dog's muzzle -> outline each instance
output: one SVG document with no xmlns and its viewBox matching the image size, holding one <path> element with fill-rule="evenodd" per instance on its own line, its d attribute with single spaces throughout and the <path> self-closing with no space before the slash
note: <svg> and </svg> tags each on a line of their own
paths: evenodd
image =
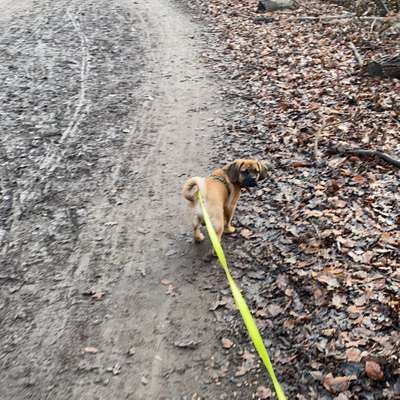
<svg viewBox="0 0 400 400">
<path fill-rule="evenodd" d="M 242 186 L 245 187 L 253 187 L 257 186 L 257 182 L 256 179 L 249 174 L 247 174 L 244 179 L 242 183 Z"/>
</svg>

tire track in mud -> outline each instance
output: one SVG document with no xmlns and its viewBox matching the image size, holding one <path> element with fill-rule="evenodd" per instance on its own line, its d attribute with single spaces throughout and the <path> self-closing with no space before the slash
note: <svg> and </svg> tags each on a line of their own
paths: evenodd
<svg viewBox="0 0 400 400">
<path fill-rule="evenodd" d="M 41 180 L 43 181 L 47 179 L 58 166 L 63 157 L 63 154 L 56 154 L 60 152 L 60 145 L 71 136 L 75 135 L 83 118 L 88 110 L 89 106 L 86 99 L 86 82 L 88 77 L 89 67 L 88 58 L 89 60 L 88 40 L 82 29 L 78 20 L 72 15 L 70 10 L 67 8 L 66 13 L 76 32 L 80 38 L 81 44 L 80 46 L 81 50 L 80 84 L 80 89 L 74 113 L 67 127 L 62 133 L 56 148 L 50 150 L 42 161 L 39 168 L 46 171 L 46 173 L 41 175 Z"/>
<path fill-rule="evenodd" d="M 88 301 L 81 298 L 82 289 L 87 289 L 93 281 L 95 273 L 90 270 L 90 259 L 83 257 L 82 263 L 87 262 L 87 268 L 77 281 L 71 281 L 67 274 L 75 265 L 75 255 L 81 246 L 98 246 L 98 242 L 90 236 L 86 243 L 79 241 L 88 207 L 89 194 L 76 192 L 85 182 L 90 184 L 84 188 L 95 187 L 103 180 L 101 160 L 83 152 L 85 147 L 100 153 L 102 158 L 107 161 L 105 167 L 109 169 L 113 162 L 108 159 L 125 140 L 111 128 L 113 138 L 104 140 L 99 134 L 93 135 L 87 134 L 89 124 L 83 127 L 85 121 L 80 121 L 71 128 L 79 127 L 78 142 L 69 135 L 65 135 L 64 148 L 62 154 L 65 172 L 60 174 L 60 167 L 51 164 L 45 172 L 47 179 L 42 179 L 44 189 L 35 180 L 42 172 L 38 166 L 48 148 L 54 147 L 57 152 L 60 141 L 46 142 L 47 126 L 42 135 L 38 131 L 38 144 L 43 150 L 33 159 L 28 171 L 15 176 L 15 165 L 27 157 L 24 153 L 31 143 L 30 139 L 25 139 L 27 132 L 12 125 L 14 135 L 21 143 L 21 147 L 15 147 L 5 138 L 1 162 L 9 176 L 2 175 L 2 195 L 11 189 L 15 201 L 0 214 L 5 224 L 11 219 L 13 226 L 6 234 L 6 241 L 2 247 L 3 271 L 6 276 L 15 274 L 20 282 L 29 282 L 29 290 L 19 290 L 10 278 L 0 294 L 0 315 L 3 323 L 0 328 L 3 334 L 4 351 L 1 357 L 3 367 L 0 381 L 5 383 L 4 395 L 10 398 L 23 398 L 27 390 L 35 398 L 43 398 L 54 389 L 58 396 L 70 392 L 75 380 L 62 373 L 68 363 L 73 367 L 73 375 L 79 373 L 79 361 L 68 347 L 76 336 L 82 343 L 83 322 L 88 318 L 82 315 L 87 309 Z M 134 66 L 126 68 L 122 76 L 107 82 L 112 76 L 104 74 L 99 63 L 98 77 L 90 77 L 88 91 L 95 110 L 99 108 L 99 101 L 110 105 L 121 116 L 122 107 L 114 106 L 115 102 L 105 100 L 115 95 L 113 86 L 126 77 L 133 80 L 128 93 L 124 94 L 122 100 L 129 108 L 133 104 L 128 95 L 137 89 L 137 79 L 132 77 L 133 69 L 139 70 Z M 129 34 L 130 28 L 127 20 L 125 26 L 117 27 L 125 41 L 119 46 L 121 55 L 132 60 L 136 57 L 137 43 L 131 50 L 127 50 L 135 39 Z M 55 15 L 48 10 L 49 17 L 58 22 L 41 33 L 50 38 L 53 31 L 66 35 L 63 25 L 64 4 L 54 4 Z M 66 169 L 70 166 L 79 169 L 87 163 L 86 159 L 101 164 L 73 180 Z M 69 180 L 72 184 L 63 200 L 50 198 L 55 186 L 67 186 Z M 25 197 L 24 206 L 28 205 L 30 213 L 25 215 L 18 209 L 19 198 L 26 192 L 33 191 L 33 199 Z M 108 7 L 105 3 L 103 10 L 105 18 L 111 20 L 122 12 L 116 7 Z M 47 237 L 46 224 L 49 230 L 61 229 L 66 241 L 66 249 L 58 237 Z M 6 92 L 11 87 L 18 93 L 19 82 L 12 81 L 4 71 Z M 106 98 L 99 99 L 93 96 L 101 86 L 106 86 Z M 106 25 L 94 28 L 90 23 L 84 27 L 92 33 L 107 29 Z M 110 123 L 118 124 L 122 129 L 127 120 L 124 116 L 121 121 L 110 117 Z M 77 151 L 84 154 L 69 165 L 65 165 L 71 155 L 75 156 Z M 22 58 L 30 62 L 37 62 L 32 51 Z M 111 151 L 96 145 L 99 140 L 105 144 L 111 141 Z M 11 102 L 9 109 L 11 115 L 18 106 L 16 102 Z M 32 118 L 29 114 L 21 114 L 29 126 Z M 35 224 L 39 229 L 39 241 L 35 243 Z M 63 67 L 52 75 L 68 73 Z M 90 307 L 101 314 L 101 305 L 95 306 Z M 18 60 L 12 60 L 9 65 L 19 67 Z M 101 58 L 105 52 L 101 48 L 96 57 Z M 55 79 L 55 84 L 61 83 L 61 89 L 64 79 Z M 54 213 L 65 214 L 55 220 Z M 58 58 L 58 48 L 54 46 L 54 53 Z M 107 124 L 101 123 L 103 129 L 108 131 Z M 36 205 L 40 207 L 40 214 L 35 212 Z M 103 39 L 93 36 L 95 43 Z M 65 50 L 71 44 L 67 38 Z M 77 199 L 70 199 L 75 191 Z M 17 322 L 12 320 L 20 313 Z M 43 103 L 43 93 L 38 101 Z M 111 65 L 105 65 L 105 69 L 109 70 Z M 19 180 L 28 184 L 19 185 Z M 85 135 L 92 141 L 87 143 Z M 44 257 L 39 253 L 44 249 Z M 98 227 L 103 228 L 102 220 Z M 56 175 L 49 173 L 50 168 Z M 42 196 L 47 189 L 48 195 Z M 106 82 L 99 79 L 104 76 Z M 71 254 L 71 261 L 66 261 Z M 25 28 L 19 31 L 25 33 Z"/>
<path fill-rule="evenodd" d="M 159 240 L 166 232 L 180 229 L 180 224 L 172 225 L 168 222 L 168 212 L 172 212 L 171 219 L 183 209 L 179 198 L 180 186 L 176 186 L 176 179 L 171 180 L 170 172 L 185 172 L 194 166 L 198 168 L 199 159 L 206 158 L 199 147 L 198 138 L 195 129 L 206 124 L 206 118 L 197 116 L 192 119 L 185 115 L 190 109 L 203 107 L 208 95 L 212 94 L 212 87 L 205 88 L 210 82 L 206 82 L 204 87 L 196 81 L 201 81 L 206 73 L 192 64 L 199 60 L 190 43 L 183 39 L 191 36 L 193 26 L 183 23 L 178 30 L 180 17 L 179 13 L 171 15 L 167 7 L 158 1 L 149 1 L 144 14 L 150 19 L 151 32 L 157 31 L 156 37 L 157 47 L 150 39 L 148 48 L 157 48 L 152 57 L 154 66 L 162 66 L 158 72 L 158 79 L 153 79 L 161 89 L 160 95 L 156 98 L 153 112 L 160 117 L 160 125 L 176 122 L 175 128 L 159 129 L 160 143 L 153 149 L 165 154 L 158 154 L 156 158 L 148 157 L 148 161 L 144 168 L 150 179 L 148 185 L 157 189 L 163 199 L 161 208 L 167 213 L 158 215 L 159 222 L 153 223 L 154 211 L 145 213 L 142 219 L 145 225 L 150 227 L 146 243 L 149 248 L 142 258 L 145 265 L 149 266 L 152 262 L 158 266 L 163 266 L 167 273 L 173 273 L 173 277 L 179 286 L 183 284 L 178 266 L 193 263 L 193 253 L 188 257 L 183 254 L 173 259 L 173 267 L 161 256 L 158 248 L 152 244 L 154 240 Z M 192 355 L 178 355 L 176 349 L 171 350 L 172 341 L 169 334 L 179 340 L 176 330 L 171 328 L 175 319 L 183 318 L 182 326 L 188 330 L 189 336 L 195 337 L 205 326 L 185 317 L 186 309 L 176 310 L 184 304 L 189 304 L 194 315 L 204 314 L 207 305 L 199 299 L 198 293 L 189 293 L 191 288 L 181 295 L 185 300 L 182 305 L 177 305 L 162 293 L 161 303 L 156 314 L 157 321 L 151 324 L 155 336 L 146 347 L 152 346 L 152 357 L 143 357 L 140 362 L 140 367 L 132 372 L 132 376 L 142 376 L 149 380 L 149 386 L 145 388 L 137 383 L 137 388 L 132 394 L 132 398 L 158 398 L 172 396 L 195 395 L 194 388 L 201 389 L 199 380 L 204 379 L 204 371 L 187 371 L 187 364 L 193 364 Z M 176 387 L 166 384 L 166 380 L 162 378 L 166 367 L 171 364 L 184 370 L 182 378 L 175 382 Z M 154 269 L 150 272 L 154 291 L 151 297 L 160 296 L 159 282 L 164 274 Z M 185 164 L 168 156 L 168 143 L 173 144 L 177 156 L 184 156 Z M 153 173 L 154 162 L 169 165 L 170 171 L 163 173 Z M 199 353 L 209 356 L 212 352 L 208 346 L 204 346 Z M 180 105 L 174 110 L 168 109 L 177 100 L 173 96 L 178 96 Z M 189 124 L 190 128 L 184 142 L 181 136 L 187 128 L 184 123 Z M 184 81 L 183 77 L 188 77 L 190 89 L 179 83 Z M 153 299 L 146 296 L 146 303 L 151 304 Z M 173 194 L 167 189 L 175 185 Z M 129 393 L 126 383 L 122 389 Z M 213 342 L 209 335 L 205 342 Z M 122 285 L 120 292 L 128 289 Z M 120 335 L 120 342 L 124 342 L 123 335 Z M 141 336 L 146 330 L 146 325 Z"/>
</svg>

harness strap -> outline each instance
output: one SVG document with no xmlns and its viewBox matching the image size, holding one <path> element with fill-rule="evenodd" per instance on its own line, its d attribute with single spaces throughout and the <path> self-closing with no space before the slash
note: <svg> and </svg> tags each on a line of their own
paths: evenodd
<svg viewBox="0 0 400 400">
<path fill-rule="evenodd" d="M 231 191 L 229 185 L 225 177 L 224 177 L 220 175 L 211 175 L 210 178 L 222 183 L 223 184 L 227 190 L 228 194 L 229 197 L 231 193 Z"/>
</svg>

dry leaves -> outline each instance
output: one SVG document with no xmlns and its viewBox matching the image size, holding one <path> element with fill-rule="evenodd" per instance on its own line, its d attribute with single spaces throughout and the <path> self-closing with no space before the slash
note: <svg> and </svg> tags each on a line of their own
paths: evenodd
<svg viewBox="0 0 400 400">
<path fill-rule="evenodd" d="M 241 228 L 240 235 L 246 239 L 250 239 L 253 235 L 253 232 L 250 230 L 246 228 L 242 229 Z"/>
<path fill-rule="evenodd" d="M 361 351 L 359 349 L 355 348 L 350 348 L 346 350 L 346 359 L 350 362 L 360 362 L 362 357 L 361 355 Z"/>
<path fill-rule="evenodd" d="M 104 297 L 105 293 L 103 292 L 97 292 L 93 294 L 92 295 L 91 297 L 96 300 L 100 300 Z"/>
<path fill-rule="evenodd" d="M 351 381 L 355 380 L 356 376 L 353 375 L 349 376 L 341 376 L 335 377 L 330 373 L 324 377 L 323 382 L 323 386 L 330 392 L 334 394 L 337 394 L 345 391 L 349 388 Z"/>
<path fill-rule="evenodd" d="M 272 393 L 271 389 L 267 388 L 264 386 L 259 386 L 257 389 L 256 394 L 257 398 L 261 400 L 265 400 L 270 398 L 272 397 Z"/>
<path fill-rule="evenodd" d="M 230 349 L 234 344 L 230 339 L 226 338 L 222 338 L 221 340 L 223 348 L 228 349 Z"/>
<path fill-rule="evenodd" d="M 377 362 L 373 361 L 366 361 L 365 366 L 365 371 L 368 377 L 373 380 L 380 381 L 384 380 L 384 374 L 381 367 Z"/>
<path fill-rule="evenodd" d="M 348 44 L 352 41 L 367 60 L 381 52 L 396 53 L 398 44 L 398 35 L 376 35 L 370 24 L 356 19 L 332 23 L 325 20 L 301 20 L 307 16 L 340 15 L 347 11 L 329 2 L 299 0 L 296 11 L 260 15 L 269 21 L 260 23 L 254 0 L 211 0 L 195 2 L 210 16 L 223 46 L 218 58 L 210 61 L 216 71 L 228 72 L 234 78 L 224 87 L 226 98 L 237 105 L 237 113 L 226 121 L 220 157 L 241 157 L 245 154 L 256 154 L 272 163 L 271 178 L 250 195 L 244 193 L 239 203 L 236 217 L 243 231 L 226 246 L 230 260 L 240 272 L 239 278 L 263 333 L 278 356 L 274 360 L 278 371 L 289 381 L 289 399 L 297 395 L 309 398 L 335 396 L 339 399 L 355 398 L 360 391 L 377 398 L 395 399 L 394 383 L 400 379 L 398 344 L 400 340 L 398 330 L 400 268 L 400 194 L 399 171 L 375 160 L 346 155 L 330 155 L 330 144 L 383 150 L 400 159 L 399 123 L 400 86 L 397 80 L 382 80 L 362 76 Z M 384 380 L 374 364 L 368 364 L 369 377 L 362 364 L 367 356 L 385 360 Z M 230 337 L 242 337 L 243 331 L 232 322 Z M 233 312 L 225 307 L 220 311 L 233 320 Z M 319 379 L 312 378 L 304 371 L 316 371 Z M 292 362 L 283 362 L 284 354 L 294 357 Z M 251 279 L 261 270 L 260 279 Z M 233 365 L 238 365 L 238 359 L 231 359 Z"/>
<path fill-rule="evenodd" d="M 96 354 L 98 351 L 98 349 L 94 347 L 85 347 L 84 350 L 85 353 Z"/>
</svg>

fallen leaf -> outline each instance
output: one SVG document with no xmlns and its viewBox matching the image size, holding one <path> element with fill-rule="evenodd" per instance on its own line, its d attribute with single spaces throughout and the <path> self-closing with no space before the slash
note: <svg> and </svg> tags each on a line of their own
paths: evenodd
<svg viewBox="0 0 400 400">
<path fill-rule="evenodd" d="M 334 204 L 336 208 L 344 208 L 348 205 L 347 204 L 344 200 L 339 199 L 335 201 Z"/>
<path fill-rule="evenodd" d="M 177 295 L 175 294 L 177 294 L 175 290 L 176 288 L 171 284 L 169 285 L 168 286 L 168 290 L 167 288 L 166 294 L 171 296 L 173 297 Z"/>
<path fill-rule="evenodd" d="M 240 231 L 240 235 L 246 239 L 250 239 L 253 235 L 253 232 L 250 230 L 246 228 L 244 228 Z"/>
<path fill-rule="evenodd" d="M 334 294 L 332 298 L 332 302 L 331 302 L 334 307 L 338 309 L 342 308 L 343 305 L 347 303 L 346 297 L 345 296 L 341 296 L 337 294 Z"/>
<path fill-rule="evenodd" d="M 170 257 L 178 253 L 176 252 L 178 251 L 171 249 L 173 250 L 169 250 L 168 253 L 167 251 L 165 255 L 168 257 Z"/>
<path fill-rule="evenodd" d="M 243 359 L 250 362 L 251 363 L 253 363 L 255 355 L 246 350 L 244 350 L 242 356 Z"/>
<path fill-rule="evenodd" d="M 334 276 L 326 274 L 319 274 L 316 279 L 320 282 L 326 284 L 332 288 L 339 288 L 340 286 L 338 281 Z"/>
<path fill-rule="evenodd" d="M 92 295 L 91 297 L 96 300 L 100 300 L 104 297 L 105 293 L 103 292 L 97 292 L 93 294 Z"/>
<path fill-rule="evenodd" d="M 274 304 L 270 304 L 267 308 L 269 315 L 274 318 L 275 317 L 280 314 L 281 314 L 283 310 L 281 306 Z"/>
<path fill-rule="evenodd" d="M 260 386 L 257 388 L 256 395 L 259 398 L 257 399 L 263 400 L 271 398 L 272 394 L 272 393 L 271 389 L 267 388 L 264 386 Z"/>
<path fill-rule="evenodd" d="M 112 371 L 113 375 L 119 375 L 121 370 L 121 365 L 118 363 L 117 363 L 113 366 Z"/>
<path fill-rule="evenodd" d="M 357 363 L 361 361 L 361 352 L 359 349 L 355 348 L 350 348 L 346 350 L 346 358 L 348 362 L 357 362 Z"/>
<path fill-rule="evenodd" d="M 325 329 L 320 332 L 325 336 L 329 337 L 333 337 L 335 335 L 336 331 L 336 329 L 334 328 L 327 328 L 329 329 Z"/>
<path fill-rule="evenodd" d="M 365 307 L 357 306 L 349 306 L 347 309 L 347 310 L 349 313 L 360 314 L 365 310 Z"/>
<path fill-rule="evenodd" d="M 389 244 L 395 246 L 400 246 L 400 233 L 398 232 L 384 232 L 381 236 L 380 241 L 386 244 Z"/>
<path fill-rule="evenodd" d="M 362 254 L 362 262 L 366 264 L 370 264 L 372 260 L 375 255 L 376 254 L 372 251 L 367 251 Z"/>
<path fill-rule="evenodd" d="M 142 378 L 141 376 L 141 382 L 143 385 L 147 385 L 148 383 L 148 379 L 147 378 L 143 376 Z"/>
<path fill-rule="evenodd" d="M 339 236 L 335 238 L 337 239 L 336 240 L 345 247 L 350 248 L 352 248 L 356 246 L 356 242 L 348 238 L 344 238 L 340 236 Z"/>
<path fill-rule="evenodd" d="M 94 354 L 98 352 L 98 349 L 94 347 L 85 347 L 84 350 L 84 352 Z"/>
<path fill-rule="evenodd" d="M 296 161 L 291 163 L 288 165 L 292 168 L 298 168 L 311 167 L 312 165 L 312 163 L 304 161 Z"/>
<path fill-rule="evenodd" d="M 356 297 L 354 301 L 354 304 L 357 306 L 363 306 L 365 305 L 367 301 L 367 297 L 364 295 L 362 296 Z"/>
<path fill-rule="evenodd" d="M 344 122 L 346 123 L 342 123 L 338 124 L 337 128 L 341 131 L 345 133 L 348 133 L 351 126 L 350 123 Z"/>
<path fill-rule="evenodd" d="M 223 348 L 228 349 L 230 349 L 234 344 L 230 339 L 226 338 L 222 338 L 221 340 Z"/>
<path fill-rule="evenodd" d="M 336 398 L 335 396 L 335 400 L 349 400 L 349 397 L 344 393 L 340 393 Z"/>
<path fill-rule="evenodd" d="M 364 177 L 360 175 L 357 175 L 353 177 L 352 180 L 353 181 L 357 183 L 360 183 L 361 184 L 365 182 L 365 178 Z"/>
<path fill-rule="evenodd" d="M 243 364 L 243 365 L 238 368 L 235 374 L 235 376 L 239 377 L 243 376 L 247 373 L 248 373 L 250 369 Z"/>
<path fill-rule="evenodd" d="M 333 377 L 332 373 L 330 373 L 324 377 L 323 381 L 323 385 L 330 393 L 337 394 L 345 391 L 349 388 L 350 384 L 351 381 L 356 379 L 356 376 L 353 375 L 349 376 L 345 376 Z"/>
<path fill-rule="evenodd" d="M 279 274 L 276 279 L 276 283 L 279 289 L 281 289 L 283 291 L 287 288 L 288 284 L 288 280 L 286 276 L 283 274 Z"/>
<path fill-rule="evenodd" d="M 218 300 L 212 304 L 212 305 L 209 309 L 210 311 L 214 311 L 218 309 L 220 307 L 226 306 L 227 304 L 227 299 L 225 298 L 221 298 L 223 299 Z"/>
<path fill-rule="evenodd" d="M 322 217 L 323 213 L 322 211 L 316 210 L 305 210 L 304 214 L 308 217 Z"/>
<path fill-rule="evenodd" d="M 179 348 L 191 349 L 195 349 L 199 346 L 201 342 L 188 339 L 187 340 L 183 340 L 174 342 L 174 345 Z"/>
<path fill-rule="evenodd" d="M 380 365 L 380 364 L 374 361 L 366 361 L 365 366 L 365 371 L 368 377 L 373 380 L 380 381 L 384 380 L 384 374 Z"/>
</svg>

